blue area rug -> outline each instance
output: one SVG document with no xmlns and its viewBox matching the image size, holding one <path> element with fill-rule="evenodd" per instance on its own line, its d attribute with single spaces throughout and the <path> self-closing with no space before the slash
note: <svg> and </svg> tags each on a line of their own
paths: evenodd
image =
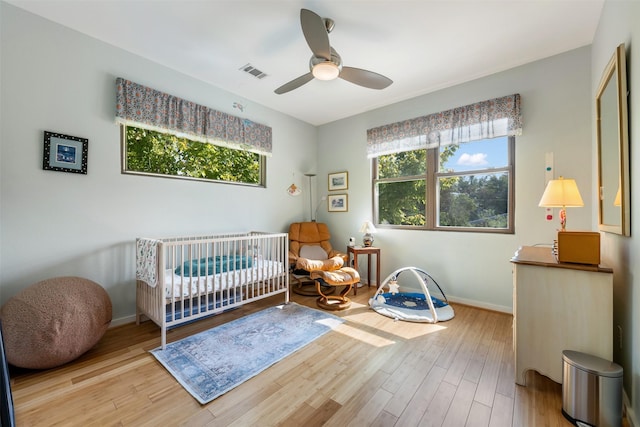
<svg viewBox="0 0 640 427">
<path fill-rule="evenodd" d="M 344 320 L 334 315 L 292 303 L 268 308 L 244 317 L 167 345 L 165 350 L 158 348 L 151 351 L 158 361 L 175 377 L 178 382 L 203 405 L 232 389 L 341 324 Z"/>
</svg>

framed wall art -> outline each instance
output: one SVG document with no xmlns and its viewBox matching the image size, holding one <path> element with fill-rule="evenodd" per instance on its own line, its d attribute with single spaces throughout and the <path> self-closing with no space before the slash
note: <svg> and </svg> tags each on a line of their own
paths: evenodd
<svg viewBox="0 0 640 427">
<path fill-rule="evenodd" d="M 328 212 L 348 212 L 348 194 L 336 194 L 334 195 L 329 195 L 327 200 L 328 202 Z"/>
<path fill-rule="evenodd" d="M 329 191 L 344 190 L 348 189 L 348 172 L 344 172 L 332 173 L 328 175 L 328 187 Z"/>
<path fill-rule="evenodd" d="M 48 170 L 75 173 L 87 174 L 88 139 L 56 133 L 55 132 L 45 131 L 44 136 L 43 169 Z"/>
</svg>

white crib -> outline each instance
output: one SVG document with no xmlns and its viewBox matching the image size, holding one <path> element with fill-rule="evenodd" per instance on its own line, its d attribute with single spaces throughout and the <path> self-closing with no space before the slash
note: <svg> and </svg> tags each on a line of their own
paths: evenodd
<svg viewBox="0 0 640 427">
<path fill-rule="evenodd" d="M 217 235 L 159 239 L 143 238 L 136 239 L 136 323 L 140 322 L 143 315 L 160 326 L 162 349 L 166 347 L 166 331 L 170 328 L 231 309 L 250 302 L 282 293 L 285 299 L 285 303 L 289 303 L 288 246 L 288 233 L 249 232 Z"/>
</svg>

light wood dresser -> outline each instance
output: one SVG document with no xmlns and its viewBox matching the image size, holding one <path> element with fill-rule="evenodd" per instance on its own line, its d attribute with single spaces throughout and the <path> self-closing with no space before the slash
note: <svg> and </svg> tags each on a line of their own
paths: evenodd
<svg viewBox="0 0 640 427">
<path fill-rule="evenodd" d="M 573 350 L 612 360 L 613 356 L 613 277 L 611 268 L 557 262 L 549 247 L 525 247 L 519 249 L 511 260 L 513 267 L 513 303 L 514 321 L 513 325 L 515 364 L 515 383 L 525 385 L 525 375 L 528 370 L 534 370 L 558 383 L 562 383 L 562 350 Z"/>
</svg>

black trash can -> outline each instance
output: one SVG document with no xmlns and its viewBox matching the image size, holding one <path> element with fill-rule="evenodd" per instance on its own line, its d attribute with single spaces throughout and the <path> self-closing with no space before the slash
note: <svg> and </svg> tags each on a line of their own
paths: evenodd
<svg viewBox="0 0 640 427">
<path fill-rule="evenodd" d="M 566 349 L 563 353 L 563 401 L 562 412 L 565 417 L 574 424 L 579 426 L 586 425 L 601 427 L 620 427 L 622 422 L 622 391 L 623 371 L 622 367 L 610 361 L 591 355 Z"/>
</svg>

